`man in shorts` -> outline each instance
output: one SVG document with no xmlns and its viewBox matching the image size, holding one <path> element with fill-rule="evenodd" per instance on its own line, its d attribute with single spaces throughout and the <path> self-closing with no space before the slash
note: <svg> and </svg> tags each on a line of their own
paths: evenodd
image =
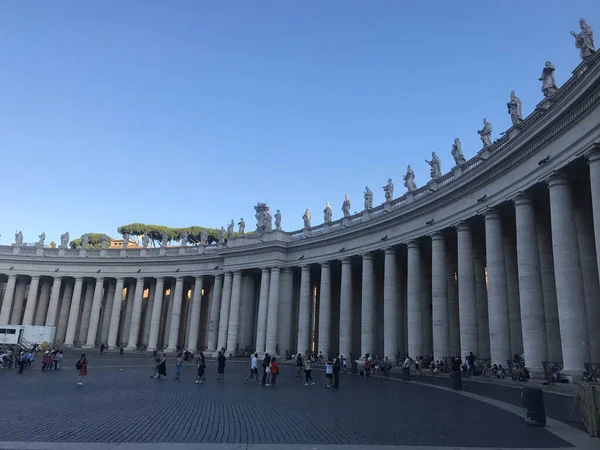
<svg viewBox="0 0 600 450">
<path fill-rule="evenodd" d="M 251 365 L 249 374 L 245 380 L 245 383 L 248 384 L 248 380 L 251 378 L 255 378 L 257 383 L 261 382 L 258 378 L 258 370 L 257 365 L 258 357 L 258 353 L 255 353 L 251 360 Z"/>
</svg>

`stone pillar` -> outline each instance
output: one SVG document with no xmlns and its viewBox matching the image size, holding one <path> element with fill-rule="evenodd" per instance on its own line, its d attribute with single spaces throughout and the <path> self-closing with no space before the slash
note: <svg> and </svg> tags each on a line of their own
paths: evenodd
<svg viewBox="0 0 600 450">
<path fill-rule="evenodd" d="M 444 237 L 441 232 L 436 232 L 431 236 L 432 242 L 432 313 L 433 345 L 434 359 L 440 360 L 451 355 L 450 348 L 448 295 L 446 258 L 446 247 Z"/>
<path fill-rule="evenodd" d="M 352 318 L 352 277 L 351 258 L 344 258 L 342 261 L 341 284 L 340 303 L 340 327 L 339 340 L 340 354 L 349 359 L 352 348 L 351 330 Z"/>
<path fill-rule="evenodd" d="M 220 314 L 223 280 L 223 274 L 217 274 L 215 277 L 212 295 L 211 308 L 210 313 L 207 352 L 212 352 L 216 351 L 217 345 L 218 329 Z"/>
<path fill-rule="evenodd" d="M 17 279 L 17 283 L 15 293 L 15 299 L 12 313 L 10 323 L 14 325 L 20 325 L 23 312 L 23 308 L 25 291 L 26 287 L 24 279 Z"/>
<path fill-rule="evenodd" d="M 373 278 L 373 259 L 370 253 L 362 254 L 362 294 L 361 317 L 361 359 L 368 353 L 373 353 L 375 341 L 374 331 L 375 311 L 375 300 Z"/>
<path fill-rule="evenodd" d="M 584 363 L 589 361 L 589 349 L 586 344 L 589 340 L 586 313 L 586 308 L 581 266 L 575 221 L 573 215 L 573 206 L 571 190 L 568 179 L 565 174 L 559 172 L 554 174 L 547 180 L 550 194 L 551 225 L 555 274 L 558 309 L 560 325 L 564 368 L 563 372 L 567 374 L 581 374 L 584 369 Z"/>
<path fill-rule="evenodd" d="M 185 281 L 183 277 L 180 276 L 175 279 L 175 288 L 173 300 L 173 308 L 171 318 L 167 351 L 170 352 L 175 352 L 177 349 L 182 305 L 183 287 Z"/>
<path fill-rule="evenodd" d="M 68 322 L 70 307 L 72 300 L 74 286 L 74 282 L 64 279 L 64 286 L 62 298 L 60 306 L 60 312 L 58 316 L 58 321 L 56 327 L 56 340 L 64 343 Z"/>
<path fill-rule="evenodd" d="M 329 261 L 321 264 L 321 276 L 320 293 L 319 312 L 318 335 L 318 341 L 317 350 L 323 353 L 324 357 L 329 357 L 331 350 L 331 341 L 330 337 L 331 333 L 331 270 Z"/>
<path fill-rule="evenodd" d="M 278 341 L 280 345 L 281 354 L 285 355 L 287 351 L 292 352 L 295 350 L 292 346 L 292 322 L 293 304 L 292 300 L 293 292 L 293 274 L 291 268 L 284 268 L 281 270 L 280 281 L 279 313 L 278 332 Z"/>
<path fill-rule="evenodd" d="M 45 323 L 47 313 L 49 304 L 50 284 L 49 279 L 44 279 L 41 284 L 38 307 L 35 315 L 35 319 L 34 324 L 37 326 L 43 326 Z"/>
<path fill-rule="evenodd" d="M 149 341 L 151 320 L 153 307 L 155 296 L 156 281 L 151 279 L 150 284 L 149 291 L 144 319 L 142 338 L 142 345 L 148 347 Z"/>
<path fill-rule="evenodd" d="M 130 325 L 129 330 L 127 350 L 136 350 L 138 341 L 139 331 L 141 318 L 144 284 L 144 277 L 140 277 L 136 279 L 136 284 Z"/>
<path fill-rule="evenodd" d="M 62 281 L 61 277 L 54 277 L 53 281 L 49 305 L 45 321 L 45 326 L 57 326 L 57 319 L 60 293 Z"/>
<path fill-rule="evenodd" d="M 110 325 L 108 337 L 108 347 L 112 349 L 116 348 L 117 344 L 118 333 L 120 324 L 120 320 L 124 283 L 124 278 L 117 278 L 115 290 L 112 302 L 110 321 Z"/>
<path fill-rule="evenodd" d="M 110 281 L 107 292 L 105 298 L 104 310 L 102 324 L 102 328 L 100 336 L 100 342 L 106 344 L 108 341 L 108 337 L 109 333 L 112 314 L 112 309 L 115 292 L 116 287 L 115 282 Z"/>
<path fill-rule="evenodd" d="M 514 200 L 516 215 L 516 230 L 520 304 L 524 352 L 527 367 L 533 373 L 543 374 L 542 361 L 548 361 L 543 292 L 535 219 L 535 213 L 532 201 L 528 195 L 521 193 Z"/>
<path fill-rule="evenodd" d="M 301 278 L 299 303 L 298 326 L 298 353 L 304 354 L 311 351 L 310 342 L 310 318 L 311 314 L 310 307 L 311 294 L 310 283 L 310 267 L 306 265 L 301 267 Z M 261 299 L 262 297 L 262 284 L 261 286 Z M 347 332 L 350 333 L 349 327 Z"/>
<path fill-rule="evenodd" d="M 125 340 L 128 340 L 130 328 L 133 310 L 134 299 L 135 293 L 135 281 L 130 281 L 127 286 L 125 306 L 125 312 L 122 325 L 121 342 L 124 346 L 126 343 L 128 347 L 129 343 Z"/>
<path fill-rule="evenodd" d="M 477 301 L 476 296 L 473 257 L 473 242 L 471 228 L 469 224 L 465 222 L 461 222 L 457 227 L 458 245 L 458 291 L 459 305 L 460 339 L 461 355 L 463 358 L 473 352 L 476 356 L 478 353 Z"/>
<path fill-rule="evenodd" d="M 398 328 L 399 302 L 396 258 L 396 253 L 394 248 L 389 247 L 385 249 L 384 274 L 384 355 L 393 360 L 398 350 Z"/>
<path fill-rule="evenodd" d="M 218 339 L 218 346 L 217 350 L 226 349 L 227 345 L 228 329 L 229 324 L 230 310 L 232 286 L 232 278 L 233 276 L 231 272 L 227 272 L 224 276 L 224 282 L 222 300 L 221 304 L 220 317 Z"/>
<path fill-rule="evenodd" d="M 79 313 L 83 283 L 83 277 L 75 277 L 75 285 L 72 299 L 69 312 L 67 328 L 64 342 L 65 346 L 73 346 Z"/>
<path fill-rule="evenodd" d="M 486 256 L 488 275 L 488 289 L 490 344 L 491 359 L 493 364 L 506 364 L 506 360 L 512 360 L 511 347 L 510 321 L 507 288 L 506 268 L 502 234 L 502 224 L 499 212 L 494 209 L 489 209 L 485 214 Z"/>
<path fill-rule="evenodd" d="M 33 325 L 35 311 L 37 300 L 39 284 L 39 276 L 32 276 L 29 288 L 23 321 L 22 325 Z"/>
<path fill-rule="evenodd" d="M 600 147 L 597 147 L 587 155 L 587 159 L 589 167 L 591 197 L 594 233 L 597 262 L 597 267 L 599 271 L 599 279 L 600 277 Z"/>
<path fill-rule="evenodd" d="M 431 264 L 426 251 L 421 253 L 421 294 L 422 316 L 422 340 L 423 338 L 422 353 L 423 356 L 430 354 L 433 348 L 432 317 L 432 295 L 431 272 Z"/>
<path fill-rule="evenodd" d="M 151 319 L 150 323 L 148 344 L 147 351 L 153 351 L 157 350 L 158 337 L 161 320 L 162 307 L 164 294 L 164 278 L 160 277 L 156 281 L 155 291 L 151 314 Z"/>
<path fill-rule="evenodd" d="M 242 273 L 238 270 L 233 273 L 230 310 L 227 340 L 227 345 L 228 353 L 234 352 L 239 343 L 240 319 L 241 291 Z"/>
<path fill-rule="evenodd" d="M 452 356 L 457 356 L 460 352 L 460 329 L 459 312 L 458 291 L 456 275 L 457 273 L 457 266 L 453 255 L 449 251 L 447 254 L 447 290 L 448 294 L 449 324 L 450 350 Z"/>
<path fill-rule="evenodd" d="M 408 290 L 407 307 L 408 339 L 408 351 L 411 358 L 415 359 L 423 355 L 423 340 L 422 317 L 423 310 L 422 306 L 421 285 L 421 253 L 418 241 L 413 240 L 408 243 L 408 269 L 407 280 Z"/>
<path fill-rule="evenodd" d="M 97 331 L 98 331 L 102 299 L 102 295 L 104 282 L 104 278 L 97 278 L 95 282 L 89 325 L 87 332 L 87 340 L 84 348 L 95 348 Z"/>
<path fill-rule="evenodd" d="M 198 349 L 198 339 L 200 323 L 203 282 L 203 277 L 201 276 L 197 278 L 196 276 L 193 290 L 192 305 L 190 327 L 187 347 L 192 353 L 196 353 Z"/>
<path fill-rule="evenodd" d="M 517 265 L 516 244 L 516 240 L 514 230 L 508 230 L 504 226 L 503 241 L 506 269 L 507 291 L 509 309 L 510 327 L 511 351 L 511 355 L 517 354 L 521 355 L 523 352 L 523 343 L 521 321 L 521 316 L 519 294 L 519 282 Z"/>
<path fill-rule="evenodd" d="M 263 268 L 261 274 L 261 279 L 259 299 L 259 304 L 257 324 L 256 345 L 256 352 L 262 355 L 265 351 L 266 336 L 267 318 L 269 297 L 270 275 L 270 270 L 267 268 Z"/>
<path fill-rule="evenodd" d="M 267 320 L 265 351 L 269 353 L 272 356 L 277 354 L 277 327 L 279 298 L 279 288 L 280 270 L 277 266 L 271 269 L 271 274 L 269 292 L 269 298 Z"/>
<path fill-rule="evenodd" d="M 479 358 L 491 358 L 490 345 L 488 301 L 486 281 L 486 269 L 484 253 L 485 249 L 485 239 L 477 240 L 474 244 L 473 250 L 474 256 L 475 286 L 476 291 L 478 319 L 478 336 Z"/>
<path fill-rule="evenodd" d="M 14 297 L 15 288 L 17 275 L 11 274 L 8 279 L 8 280 L 4 295 L 4 298 L 0 312 L 0 325 L 6 325 L 10 323 L 10 317 L 11 309 Z"/>
</svg>

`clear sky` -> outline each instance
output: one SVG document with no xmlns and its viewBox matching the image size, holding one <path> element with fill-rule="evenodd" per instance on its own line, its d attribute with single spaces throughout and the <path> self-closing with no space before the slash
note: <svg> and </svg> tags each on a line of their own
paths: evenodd
<svg viewBox="0 0 600 450">
<path fill-rule="evenodd" d="M 60 234 L 68 229 L 73 239 L 85 232 L 103 232 L 117 238 L 116 227 L 135 221 L 179 227 L 194 225 L 217 227 L 244 216 L 249 230 L 255 226 L 253 206 L 260 200 L 281 211 L 284 230 L 301 229 L 304 209 L 311 208 L 314 225 L 322 222 L 325 202 L 330 200 L 335 219 L 340 217 L 345 192 L 350 195 L 353 212 L 362 210 L 364 185 L 374 191 L 376 206 L 384 200 L 382 186 L 392 177 L 396 196 L 403 195 L 402 177 L 410 163 L 420 187 L 430 178 L 425 160 L 436 150 L 445 173 L 453 166 L 450 151 L 454 137 L 460 137 L 467 160 L 482 148 L 477 132 L 485 116 L 493 125 L 494 139 L 511 124 L 506 105 L 511 89 L 522 99 L 524 116 L 542 99 L 540 75 L 546 59 L 555 63 L 557 84 L 561 86 L 581 59 L 569 31 L 577 29 L 581 16 L 600 34 L 600 3 L 596 1 L 376 1 L 333 0 L 321 1 L 179 1 L 130 0 L 97 2 L 3 2 L 0 11 L 0 186 L 3 211 L 0 221 L 1 244 L 13 243 L 15 230 L 23 231 L 25 242 L 35 242 L 40 232 L 58 243 Z"/>
</svg>

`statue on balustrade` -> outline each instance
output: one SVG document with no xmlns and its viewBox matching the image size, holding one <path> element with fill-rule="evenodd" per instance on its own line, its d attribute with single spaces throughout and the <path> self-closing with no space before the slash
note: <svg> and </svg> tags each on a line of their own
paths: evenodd
<svg viewBox="0 0 600 450">
<path fill-rule="evenodd" d="M 492 127 L 491 123 L 487 122 L 485 118 L 483 120 L 483 127 L 482 129 L 477 131 L 478 135 L 479 134 L 482 141 L 483 145 L 484 148 L 491 145 L 492 143 L 491 134 L 492 136 Z"/>
<path fill-rule="evenodd" d="M 203 247 L 207 246 L 208 244 L 208 234 L 206 230 L 202 230 L 200 237 L 200 242 Z"/>
<path fill-rule="evenodd" d="M 345 194 L 345 199 L 342 206 L 343 217 L 345 217 L 345 218 L 350 216 L 350 212 L 351 204 L 348 194 Z"/>
<path fill-rule="evenodd" d="M 222 226 L 219 231 L 219 238 L 218 243 L 221 244 L 225 243 L 225 235 L 226 231 L 224 227 Z"/>
<path fill-rule="evenodd" d="M 150 241 L 150 237 L 148 233 L 147 233 L 143 235 L 142 240 L 142 244 L 143 248 L 147 248 L 149 245 Z"/>
<path fill-rule="evenodd" d="M 555 81 L 554 75 L 555 67 L 549 60 L 545 64 L 541 77 L 539 79 L 542 83 L 542 91 L 545 97 L 549 97 L 553 95 L 558 89 Z"/>
<path fill-rule="evenodd" d="M 386 202 L 389 202 L 393 200 L 393 194 L 394 186 L 391 178 L 389 179 L 388 180 L 387 185 L 383 187 Z"/>
<path fill-rule="evenodd" d="M 254 208 L 256 212 L 255 217 L 257 221 L 257 227 L 256 232 L 272 231 L 272 217 L 270 213 L 270 208 L 265 204 L 267 203 L 262 203 L 258 202 Z"/>
<path fill-rule="evenodd" d="M 45 233 L 41 233 L 43 234 L 39 235 L 39 240 L 37 244 L 38 247 L 44 247 L 44 242 L 46 237 Z"/>
<path fill-rule="evenodd" d="M 89 241 L 89 236 L 88 234 L 84 234 L 81 239 L 81 247 L 85 249 L 86 248 L 88 247 Z"/>
<path fill-rule="evenodd" d="M 327 200 L 326 205 L 326 206 L 324 210 L 324 222 L 327 223 L 331 223 L 332 221 L 332 209 L 329 202 Z"/>
<path fill-rule="evenodd" d="M 585 19 L 581 18 L 579 21 L 581 31 L 582 32 L 578 33 L 571 31 L 571 35 L 576 38 L 575 39 L 576 48 L 580 49 L 580 56 L 582 60 L 584 60 L 592 56 L 595 52 L 594 40 L 592 27 L 586 24 Z"/>
<path fill-rule="evenodd" d="M 304 222 L 304 228 L 307 229 L 311 227 L 311 213 L 309 209 L 307 208 L 302 218 Z"/>
<path fill-rule="evenodd" d="M 431 161 L 425 160 L 430 166 L 430 176 L 432 180 L 439 178 L 441 175 L 441 161 L 437 156 L 435 152 L 432 152 L 432 159 Z"/>
<path fill-rule="evenodd" d="M 160 247 L 164 247 L 163 248 L 167 247 L 168 241 L 169 243 L 170 238 L 168 234 L 169 233 L 165 233 L 161 236 L 161 240 Z"/>
<path fill-rule="evenodd" d="M 130 233 L 126 233 L 128 232 L 124 233 L 123 234 L 123 248 L 128 248 L 130 240 Z"/>
<path fill-rule="evenodd" d="M 278 209 L 275 214 L 275 224 L 276 230 L 282 230 L 281 223 L 282 218 L 280 210 Z M 271 232 L 272 228 L 272 220 L 271 215 L 269 210 L 268 209 L 266 213 L 267 215 L 267 225 L 266 230 Z"/>
<path fill-rule="evenodd" d="M 406 175 L 405 173 L 404 180 L 404 185 L 407 189 L 408 192 L 411 192 L 416 189 L 415 177 L 414 172 L 411 167 L 412 166 L 408 165 Z"/>
<path fill-rule="evenodd" d="M 521 107 L 521 100 L 516 96 L 514 91 L 511 91 L 510 96 L 510 101 L 507 103 L 508 111 L 510 115 L 513 126 L 519 125 L 523 120 L 522 116 Z"/>
<path fill-rule="evenodd" d="M 227 237 L 229 238 L 233 237 L 234 233 L 234 221 L 233 218 L 227 228 Z"/>
<path fill-rule="evenodd" d="M 65 249 L 68 247 L 69 237 L 69 232 L 64 232 L 60 237 L 61 243 L 59 248 Z"/>
<path fill-rule="evenodd" d="M 365 187 L 364 198 L 364 209 L 367 210 L 372 209 L 373 199 L 373 194 L 371 190 L 370 190 L 368 186 Z"/>
<path fill-rule="evenodd" d="M 23 243 L 23 236 L 21 231 L 17 231 L 16 233 L 15 231 L 15 245 L 17 246 L 21 246 Z"/>
<path fill-rule="evenodd" d="M 101 247 L 102 249 L 106 249 L 108 245 L 108 236 L 105 234 L 103 234 L 101 240 Z"/>
<path fill-rule="evenodd" d="M 239 233 L 240 235 L 244 235 L 245 233 L 245 223 L 243 218 L 241 218 L 239 224 L 238 222 L 239 229 Z"/>
<path fill-rule="evenodd" d="M 187 231 L 183 231 L 183 232 L 180 236 L 180 242 L 182 247 L 186 247 L 188 243 L 188 235 Z"/>
<path fill-rule="evenodd" d="M 451 153 L 454 159 L 456 165 L 460 165 L 464 163 L 465 163 L 466 160 L 462 151 L 461 144 L 461 142 L 459 138 L 455 138 L 454 143 L 453 142 Z"/>
</svg>

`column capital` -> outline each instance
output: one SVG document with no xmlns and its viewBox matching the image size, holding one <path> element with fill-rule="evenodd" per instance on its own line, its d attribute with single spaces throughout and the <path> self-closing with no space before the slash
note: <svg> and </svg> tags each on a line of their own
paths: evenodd
<svg viewBox="0 0 600 450">
<path fill-rule="evenodd" d="M 533 205 L 533 201 L 530 195 L 524 192 L 519 192 L 512 200 L 515 206 L 528 205 Z"/>
<path fill-rule="evenodd" d="M 345 264 L 351 264 L 351 257 L 344 257 L 341 259 L 341 263 L 344 265 Z"/>
<path fill-rule="evenodd" d="M 499 211 L 496 208 L 492 207 L 488 207 L 483 211 L 482 215 L 483 215 L 485 220 L 500 220 L 501 216 Z"/>
<path fill-rule="evenodd" d="M 309 272 L 310 270 L 310 266 L 307 264 L 301 266 L 300 267 L 303 273 L 304 272 Z"/>
<path fill-rule="evenodd" d="M 279 266 L 275 266 L 271 268 L 271 272 L 280 272 L 281 268 Z"/>
<path fill-rule="evenodd" d="M 396 253 L 396 249 L 393 247 L 387 247 L 383 249 L 385 254 L 387 255 L 391 254 L 395 254 Z"/>
<path fill-rule="evenodd" d="M 203 275 L 200 275 L 195 277 L 195 281 L 198 282 L 203 281 Z"/>
<path fill-rule="evenodd" d="M 590 164 L 593 162 L 600 161 L 600 143 L 594 143 L 591 149 L 586 152 L 584 156 L 585 156 L 587 163 Z"/>
<path fill-rule="evenodd" d="M 117 277 L 115 278 L 118 283 L 119 281 L 123 282 L 125 281 L 125 277 Z"/>
<path fill-rule="evenodd" d="M 322 268 L 326 267 L 329 268 L 330 266 L 330 262 L 328 261 L 323 261 L 325 262 L 321 262 L 320 264 Z"/>
<path fill-rule="evenodd" d="M 372 260 L 373 257 L 371 253 L 369 252 L 367 253 L 361 254 L 362 259 L 365 260 Z"/>
<path fill-rule="evenodd" d="M 261 268 L 262 275 L 263 274 L 271 273 L 270 272 L 270 268 L 266 267 L 265 267 Z"/>
<path fill-rule="evenodd" d="M 420 246 L 418 241 L 416 240 L 412 240 L 408 242 L 407 245 L 408 248 L 419 248 Z"/>
<path fill-rule="evenodd" d="M 549 177 L 545 180 L 549 188 L 551 188 L 558 185 L 568 185 L 569 181 L 566 174 L 564 172 L 560 171 L 555 171 L 551 173 Z"/>
<path fill-rule="evenodd" d="M 15 279 L 17 278 L 17 274 L 13 273 L 14 274 L 10 274 L 8 277 L 9 279 L 13 278 L 11 279 Z"/>
<path fill-rule="evenodd" d="M 74 278 L 77 282 L 78 280 L 83 281 L 83 278 L 85 277 L 81 276 L 74 276 Z"/>
<path fill-rule="evenodd" d="M 144 282 L 145 278 L 145 276 L 139 275 L 137 276 L 136 277 L 136 283 L 143 282 Z"/>
<path fill-rule="evenodd" d="M 471 231 L 471 227 L 470 224 L 465 221 L 460 221 L 456 226 L 457 232 L 469 232 Z"/>
<path fill-rule="evenodd" d="M 40 276 L 41 275 L 31 275 L 31 279 L 33 280 L 35 279 L 39 280 Z"/>
<path fill-rule="evenodd" d="M 175 277 L 174 278 L 176 282 L 178 282 L 183 281 L 185 277 L 184 275 L 179 275 Z M 143 278 L 142 279 L 143 281 Z"/>
<path fill-rule="evenodd" d="M 435 241 L 444 240 L 444 235 L 441 230 L 437 230 L 439 231 L 436 231 L 430 235 L 432 241 Z"/>
<path fill-rule="evenodd" d="M 98 277 L 100 278 L 95 278 L 96 282 L 99 283 L 97 282 L 103 283 L 104 281 L 104 277 Z"/>
</svg>

